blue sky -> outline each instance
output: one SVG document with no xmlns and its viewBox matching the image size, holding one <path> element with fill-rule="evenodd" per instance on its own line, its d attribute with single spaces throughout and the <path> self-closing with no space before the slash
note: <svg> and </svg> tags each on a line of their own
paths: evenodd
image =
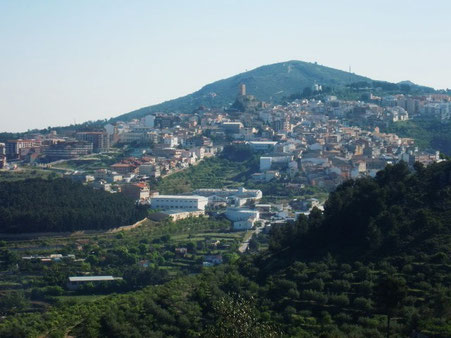
<svg viewBox="0 0 451 338">
<path fill-rule="evenodd" d="M 341 1 L 251 1 L 192 1 L 84 0 L 70 1 L 0 0 L 0 131 L 20 131 L 111 117 L 142 107 L 191 93 L 206 84 L 262 65 L 289 60 L 316 61 L 320 64 L 344 70 L 351 65 L 353 72 L 376 79 L 396 82 L 408 79 L 417 83 L 438 88 L 451 88 L 451 25 L 449 21 L 451 0 Z"/>
</svg>

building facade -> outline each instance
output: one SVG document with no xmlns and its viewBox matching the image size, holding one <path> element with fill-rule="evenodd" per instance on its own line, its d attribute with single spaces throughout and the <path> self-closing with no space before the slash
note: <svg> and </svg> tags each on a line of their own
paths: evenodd
<svg viewBox="0 0 451 338">
<path fill-rule="evenodd" d="M 110 144 L 108 134 L 107 132 L 78 132 L 75 136 L 77 140 L 92 143 L 94 152 L 101 152 L 106 151 L 110 148 Z"/>
<path fill-rule="evenodd" d="M 205 208 L 208 203 L 208 198 L 201 196 L 189 196 L 167 195 L 159 195 L 161 196 L 151 197 L 151 209 L 172 210 L 205 210 Z"/>
</svg>

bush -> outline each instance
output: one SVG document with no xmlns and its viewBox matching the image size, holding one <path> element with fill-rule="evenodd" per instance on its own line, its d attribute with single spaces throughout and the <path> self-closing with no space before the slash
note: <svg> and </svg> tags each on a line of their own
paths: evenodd
<svg viewBox="0 0 451 338">
<path fill-rule="evenodd" d="M 373 308 L 371 300 L 362 297 L 358 297 L 354 299 L 353 304 L 358 310 L 366 312 L 372 311 Z"/>
<path fill-rule="evenodd" d="M 47 286 L 44 290 L 45 295 L 54 296 L 60 296 L 64 293 L 64 289 L 62 287 L 58 286 Z"/>
<path fill-rule="evenodd" d="M 328 299 L 328 297 L 323 293 L 318 291 L 312 290 L 304 290 L 302 293 L 302 298 L 306 300 L 311 300 L 316 302 L 320 304 L 326 304 Z"/>
<path fill-rule="evenodd" d="M 329 303 L 335 305 L 339 307 L 344 307 L 349 305 L 350 301 L 349 302 L 349 297 L 345 294 L 334 294 L 329 296 Z"/>
<path fill-rule="evenodd" d="M 322 291 L 324 288 L 324 283 L 322 279 L 314 279 L 310 281 L 310 282 L 306 284 L 306 288 L 318 291 Z"/>
<path fill-rule="evenodd" d="M 340 323 L 344 323 L 351 322 L 352 320 L 352 316 L 346 313 L 342 312 L 341 312 L 334 316 L 334 320 Z"/>
<path fill-rule="evenodd" d="M 369 297 L 372 293 L 374 287 L 374 283 L 370 282 L 372 281 L 365 280 L 359 284 L 358 289 L 359 293 L 363 295 L 364 296 Z"/>
<path fill-rule="evenodd" d="M 332 291 L 345 292 L 350 290 L 351 286 L 351 285 L 348 281 L 344 280 L 335 280 L 330 283 L 330 288 Z"/>
</svg>

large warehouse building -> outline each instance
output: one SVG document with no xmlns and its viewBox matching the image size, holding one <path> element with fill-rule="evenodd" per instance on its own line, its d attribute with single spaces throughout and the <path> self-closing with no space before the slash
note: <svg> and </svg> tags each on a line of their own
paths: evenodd
<svg viewBox="0 0 451 338">
<path fill-rule="evenodd" d="M 204 211 L 206 206 L 208 202 L 208 198 L 203 196 L 193 196 L 161 195 L 151 198 L 151 209 L 172 210 L 184 210 L 189 211 L 200 210 Z"/>
</svg>

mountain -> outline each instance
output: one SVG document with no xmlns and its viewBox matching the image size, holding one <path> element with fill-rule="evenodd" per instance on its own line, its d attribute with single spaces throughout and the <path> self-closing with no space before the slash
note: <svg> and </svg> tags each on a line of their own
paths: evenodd
<svg viewBox="0 0 451 338">
<path fill-rule="evenodd" d="M 311 87 L 316 83 L 323 86 L 340 87 L 357 82 L 366 82 L 371 80 L 365 77 L 313 63 L 298 61 L 288 61 L 260 67 L 207 85 L 193 93 L 179 98 L 136 110 L 113 119 L 112 121 L 127 120 L 134 118 L 139 118 L 153 112 L 172 112 L 188 113 L 202 105 L 209 107 L 223 107 L 232 104 L 238 93 L 239 84 L 245 84 L 249 95 L 253 95 L 259 100 L 268 102 L 280 100 L 293 94 L 302 92 L 305 87 Z"/>
<path fill-rule="evenodd" d="M 396 84 L 401 85 L 405 84 L 404 85 L 414 86 L 418 86 L 418 85 L 409 80 L 404 80 L 406 81 L 401 81 Z"/>
</svg>

